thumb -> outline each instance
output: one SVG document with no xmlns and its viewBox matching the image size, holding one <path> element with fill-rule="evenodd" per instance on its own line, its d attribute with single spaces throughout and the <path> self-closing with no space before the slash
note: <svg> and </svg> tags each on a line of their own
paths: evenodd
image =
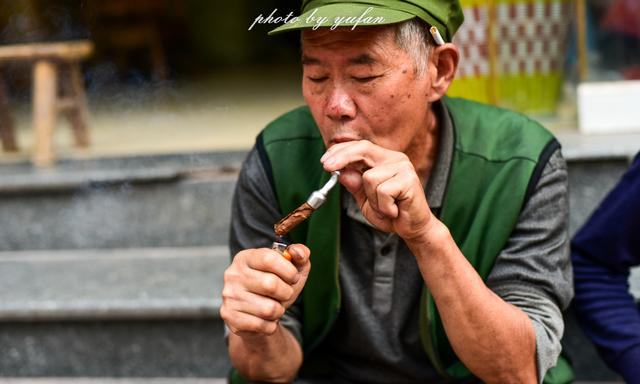
<svg viewBox="0 0 640 384">
<path fill-rule="evenodd" d="M 287 247 L 287 251 L 291 256 L 291 262 L 297 267 L 299 271 L 309 267 L 310 261 L 310 252 L 309 248 L 302 244 L 293 244 Z"/>
</svg>

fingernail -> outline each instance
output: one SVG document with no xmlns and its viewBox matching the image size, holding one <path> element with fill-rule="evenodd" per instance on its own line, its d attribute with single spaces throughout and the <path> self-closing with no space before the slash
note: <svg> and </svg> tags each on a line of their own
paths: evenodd
<svg viewBox="0 0 640 384">
<path fill-rule="evenodd" d="M 335 163 L 335 159 L 331 157 L 327 158 L 324 162 L 324 165 L 329 166 L 334 165 Z"/>
</svg>

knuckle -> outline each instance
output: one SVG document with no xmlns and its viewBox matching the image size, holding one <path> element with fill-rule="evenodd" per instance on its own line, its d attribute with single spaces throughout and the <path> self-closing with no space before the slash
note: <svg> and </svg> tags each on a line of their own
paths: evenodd
<svg viewBox="0 0 640 384">
<path fill-rule="evenodd" d="M 418 175 L 413 164 L 409 163 L 407 166 L 407 168 L 406 172 L 408 172 L 412 177 L 417 178 L 418 178 Z"/>
<path fill-rule="evenodd" d="M 267 304 L 264 310 L 264 316 L 266 319 L 275 320 L 280 318 L 284 313 L 284 309 L 281 304 L 278 303 L 278 302 L 272 301 L 268 304 Z"/>
<path fill-rule="evenodd" d="M 374 182 L 375 180 L 375 176 L 371 170 L 371 169 L 366 171 L 362 174 L 362 178 L 365 183 L 366 184 L 370 184 Z"/>
<path fill-rule="evenodd" d="M 399 165 L 400 171 L 411 171 L 414 169 L 413 165 L 405 153 L 401 153 L 401 158 L 399 162 Z"/>
<path fill-rule="evenodd" d="M 232 262 L 232 266 L 237 264 L 239 263 L 243 263 L 247 257 L 254 250 L 248 249 L 244 249 L 246 250 L 239 251 L 233 258 Z"/>
<path fill-rule="evenodd" d="M 410 162 L 409 156 L 406 153 L 398 151 L 394 152 L 397 154 L 399 161 L 411 163 Z"/>
<path fill-rule="evenodd" d="M 288 286 L 285 291 L 283 295 L 283 299 L 286 301 L 293 299 L 294 293 L 295 293 L 293 288 L 289 286 Z"/>
<path fill-rule="evenodd" d="M 267 252 L 263 254 L 262 259 L 263 263 L 266 265 L 272 265 L 277 262 L 276 257 L 277 255 L 273 252 Z"/>
<path fill-rule="evenodd" d="M 390 186 L 386 184 L 380 184 L 377 189 L 377 193 L 380 195 L 388 195 L 390 192 Z"/>
<path fill-rule="evenodd" d="M 231 267 L 227 268 L 224 273 L 223 276 L 223 281 L 226 283 L 232 282 L 236 280 L 237 276 L 237 273 L 233 267 L 232 265 Z"/>
<path fill-rule="evenodd" d="M 228 318 L 227 317 L 227 311 L 225 306 L 224 304 L 220 307 L 219 312 L 220 316 L 222 320 L 226 322 Z"/>
<path fill-rule="evenodd" d="M 229 309 L 226 306 L 222 305 L 219 312 L 222 320 L 231 328 L 232 326 L 237 329 L 238 327 L 235 320 L 236 316 L 233 316 L 233 311 Z"/>
<path fill-rule="evenodd" d="M 272 335 L 276 332 L 278 325 L 278 323 L 274 321 L 266 321 L 262 323 L 262 327 L 261 327 L 263 332 L 268 335 Z"/>
<path fill-rule="evenodd" d="M 262 330 L 262 325 L 263 321 L 258 319 L 254 319 L 256 320 L 249 321 L 241 328 L 245 331 L 252 332 L 261 332 Z"/>
<path fill-rule="evenodd" d="M 265 277 L 263 281 L 263 288 L 266 294 L 271 295 L 275 294 L 278 288 L 278 282 L 276 277 L 272 275 Z"/>
<path fill-rule="evenodd" d="M 408 169 L 402 173 L 402 175 L 405 179 L 407 181 L 411 183 L 417 182 L 420 183 L 420 182 L 419 178 L 417 174 L 414 170 L 413 168 L 409 169 Z"/>
<path fill-rule="evenodd" d="M 226 302 L 233 299 L 235 295 L 234 294 L 234 290 L 231 288 L 227 286 L 225 286 L 222 291 L 222 298 L 223 302 Z"/>
</svg>

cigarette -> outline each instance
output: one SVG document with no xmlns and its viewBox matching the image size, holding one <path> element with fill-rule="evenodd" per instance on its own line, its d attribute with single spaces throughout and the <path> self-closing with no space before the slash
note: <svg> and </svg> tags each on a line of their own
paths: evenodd
<svg viewBox="0 0 640 384">
<path fill-rule="evenodd" d="M 437 45 L 443 45 L 446 43 L 439 32 L 438 28 L 434 26 L 433 25 L 430 29 L 430 32 L 435 41 Z"/>
<path fill-rule="evenodd" d="M 286 216 L 274 225 L 274 231 L 277 237 L 283 237 L 298 225 L 305 220 L 326 201 L 327 195 L 332 188 L 336 185 L 340 172 L 338 171 L 334 171 L 329 179 L 322 188 L 316 191 L 312 192 L 307 201 Z"/>
</svg>

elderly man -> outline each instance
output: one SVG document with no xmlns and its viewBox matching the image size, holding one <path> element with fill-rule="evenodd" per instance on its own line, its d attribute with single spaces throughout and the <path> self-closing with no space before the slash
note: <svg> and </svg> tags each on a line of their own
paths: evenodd
<svg viewBox="0 0 640 384">
<path fill-rule="evenodd" d="M 558 360 L 563 324 L 561 313 L 572 296 L 567 235 L 567 173 L 556 139 L 540 125 L 515 113 L 444 96 L 456 72 L 460 53 L 450 40 L 463 19 L 458 0 L 304 0 L 300 17 L 274 31 L 302 29 L 303 94 L 307 105 L 276 119 L 260 134 L 241 171 L 234 199 L 230 245 L 234 260 L 225 273 L 221 315 L 229 330 L 228 347 L 234 368 L 231 381 L 412 383 L 461 381 L 507 383 L 568 382 L 572 373 L 564 360 Z M 340 187 L 333 189 L 324 205 L 290 235 L 290 262 L 268 247 L 274 238 L 273 224 L 300 204 L 336 170 L 341 170 Z"/>
</svg>

